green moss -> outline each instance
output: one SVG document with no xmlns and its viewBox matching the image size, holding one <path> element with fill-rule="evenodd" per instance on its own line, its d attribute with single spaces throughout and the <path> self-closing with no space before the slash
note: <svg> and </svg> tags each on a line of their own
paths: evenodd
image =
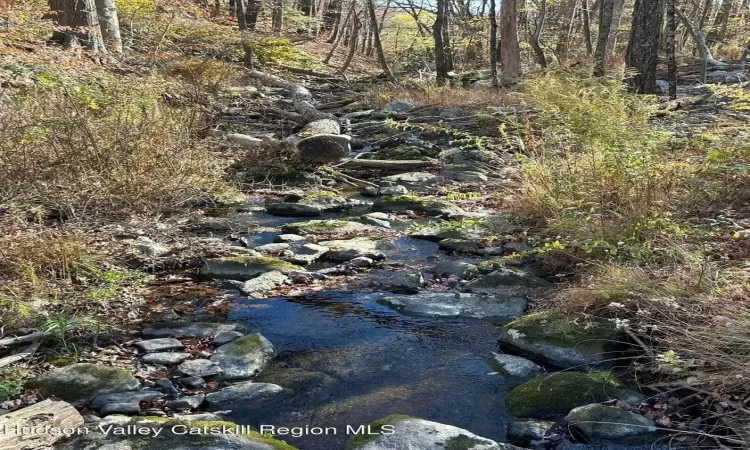
<svg viewBox="0 0 750 450">
<path fill-rule="evenodd" d="M 594 323 L 587 326 L 579 322 L 580 316 L 552 310 L 548 310 L 525 315 L 505 325 L 504 328 L 518 330 L 530 339 L 540 339 L 565 346 L 584 346 L 588 343 L 598 346 L 602 340 L 611 340 L 616 334 L 612 327 L 607 324 Z"/>
<path fill-rule="evenodd" d="M 302 199 L 299 200 L 298 203 L 303 204 L 312 204 L 319 203 L 341 198 L 337 193 L 329 191 L 314 191 L 305 194 Z"/>
<path fill-rule="evenodd" d="M 465 435 L 460 435 L 451 438 L 445 441 L 442 445 L 447 450 L 472 450 L 475 446 L 483 444 L 487 444 L 487 441 L 475 438 L 470 437 Z"/>
<path fill-rule="evenodd" d="M 370 424 L 370 434 L 358 434 L 352 437 L 346 444 L 346 450 L 355 450 L 374 440 L 378 437 L 381 430 L 384 425 L 388 425 L 398 421 L 412 418 L 412 416 L 395 414 L 375 421 Z"/>
<path fill-rule="evenodd" d="M 313 221 L 289 223 L 282 226 L 282 232 L 287 233 L 323 234 L 333 234 L 337 229 L 348 226 L 349 222 L 345 221 L 327 220 L 311 220 Z"/>
<path fill-rule="evenodd" d="M 128 383 L 136 381 L 129 370 L 107 366 L 85 363 L 80 363 L 47 372 L 39 377 L 28 382 L 25 387 L 38 390 L 43 397 L 54 396 L 72 402 L 83 399 L 87 399 L 104 392 L 110 392 Z M 81 379 L 82 382 L 72 383 L 71 378 Z"/>
<path fill-rule="evenodd" d="M 240 357 L 248 354 L 262 347 L 263 343 L 259 335 L 255 334 L 241 337 L 227 344 L 225 348 L 230 350 L 223 354 L 230 356 L 236 356 Z"/>
<path fill-rule="evenodd" d="M 592 372 L 588 373 L 574 372 L 562 372 L 541 375 L 512 390 L 508 396 L 507 401 L 509 411 L 513 416 L 544 418 L 551 416 L 566 414 L 571 410 L 576 407 L 592 403 L 598 403 L 614 398 L 631 398 L 634 392 L 626 390 L 623 386 L 612 374 L 605 372 Z"/>
<path fill-rule="evenodd" d="M 372 207 L 373 211 L 394 212 L 409 210 L 425 213 L 433 213 L 440 214 L 460 209 L 449 202 L 438 199 L 421 197 L 411 194 L 403 194 L 384 198 L 376 202 Z"/>
</svg>

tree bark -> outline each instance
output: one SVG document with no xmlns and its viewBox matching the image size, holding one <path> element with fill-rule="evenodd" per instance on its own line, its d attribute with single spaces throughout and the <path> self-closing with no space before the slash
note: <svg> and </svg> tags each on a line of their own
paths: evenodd
<svg viewBox="0 0 750 450">
<path fill-rule="evenodd" d="M 57 19 L 57 24 L 65 29 L 54 32 L 52 39 L 67 48 L 84 46 L 91 51 L 106 53 L 106 48 L 103 40 L 96 7 L 94 0 L 50 0 L 49 3 L 52 10 L 58 12 Z"/>
<path fill-rule="evenodd" d="M 547 4 L 546 0 L 541 0 L 539 7 L 539 12 L 535 20 L 535 28 L 530 40 L 530 44 L 535 54 L 538 64 L 543 68 L 547 68 L 547 63 L 545 53 L 541 46 L 541 38 L 546 24 L 547 10 Z"/>
<path fill-rule="evenodd" d="M 599 25 L 599 30 L 595 55 L 595 61 L 594 76 L 601 76 L 605 75 L 608 61 L 611 50 L 610 45 L 612 41 L 611 37 L 613 25 L 614 0 L 602 0 L 600 4 Z"/>
<path fill-rule="evenodd" d="M 671 100 L 677 98 L 677 76 L 676 53 L 676 30 L 675 7 L 675 0 L 666 0 L 667 14 L 667 44 L 666 48 L 668 69 L 669 95 Z"/>
<path fill-rule="evenodd" d="M 352 60 L 357 49 L 358 43 L 358 39 L 361 26 L 361 22 L 358 15 L 353 11 L 352 31 L 349 38 L 350 42 L 349 52 L 345 61 L 343 65 L 340 70 L 341 73 L 344 73 L 348 68 Z"/>
<path fill-rule="evenodd" d="M 337 31 L 335 39 L 333 42 L 333 45 L 323 62 L 324 64 L 328 64 L 342 40 L 345 34 L 345 31 L 354 12 L 356 1 L 357 0 L 353 0 L 343 22 L 337 25 Z"/>
<path fill-rule="evenodd" d="M 446 48 L 444 40 L 444 35 L 443 28 L 445 23 L 446 5 L 446 0 L 437 0 L 437 8 L 436 17 L 433 25 L 432 32 L 435 48 L 436 83 L 440 86 L 447 84 L 449 71 L 446 53 Z"/>
<path fill-rule="evenodd" d="M 578 0 L 566 0 L 561 16 L 563 21 L 560 25 L 560 30 L 557 45 L 555 51 L 561 65 L 567 60 L 570 39 L 572 34 L 572 29 L 577 9 Z"/>
<path fill-rule="evenodd" d="M 495 90 L 499 90 L 497 51 L 497 35 L 498 27 L 496 15 L 496 0 L 490 0 L 489 21 L 490 19 L 490 41 L 489 45 L 490 57 L 491 79 L 492 86 Z"/>
<path fill-rule="evenodd" d="M 722 0 L 721 6 L 708 35 L 708 42 L 718 42 L 723 41 L 726 35 L 727 26 L 736 2 L 735 0 Z"/>
<path fill-rule="evenodd" d="M 115 0 L 96 0 L 96 6 L 102 34 L 105 45 L 111 50 L 117 53 L 122 53 L 123 47 L 118 16 Z"/>
<path fill-rule="evenodd" d="M 369 12 L 375 47 L 380 65 L 388 80 L 392 81 L 396 80 L 387 62 L 380 38 L 374 4 L 374 0 L 368 0 L 367 4 Z"/>
<path fill-rule="evenodd" d="M 506 78 L 522 77 L 522 72 L 519 41 L 518 42 L 517 19 L 517 0 L 503 0 L 501 4 L 501 30 L 500 43 L 502 76 Z"/>
<path fill-rule="evenodd" d="M 626 54 L 626 65 L 637 72 L 628 82 L 632 89 L 638 93 L 655 94 L 659 92 L 656 80 L 656 72 L 658 61 L 658 55 L 663 18 L 664 0 L 636 0 L 630 38 Z"/>
<path fill-rule="evenodd" d="M 246 23 L 249 30 L 254 31 L 256 30 L 257 26 L 258 17 L 260 13 L 262 6 L 262 0 L 247 0 L 248 2 L 246 9 Z"/>
<path fill-rule="evenodd" d="M 272 28 L 275 33 L 281 33 L 283 30 L 284 15 L 283 12 L 284 5 L 283 0 L 274 0 L 274 7 L 272 19 Z"/>
<path fill-rule="evenodd" d="M 590 9 L 589 0 L 583 0 L 582 9 L 583 32 L 587 55 L 591 56 L 593 53 L 593 48 L 591 32 L 590 13 Z"/>
</svg>

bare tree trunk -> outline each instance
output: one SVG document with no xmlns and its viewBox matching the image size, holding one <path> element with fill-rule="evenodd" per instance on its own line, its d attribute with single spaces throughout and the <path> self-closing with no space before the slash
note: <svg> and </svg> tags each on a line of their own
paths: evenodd
<svg viewBox="0 0 750 450">
<path fill-rule="evenodd" d="M 725 39 L 728 22 L 732 12 L 736 3 L 735 0 L 722 0 L 721 7 L 715 19 L 711 30 L 708 35 L 708 42 L 719 42 Z"/>
<path fill-rule="evenodd" d="M 584 39 L 587 52 L 587 55 L 591 56 L 593 53 L 593 49 L 591 32 L 590 13 L 590 9 L 589 0 L 583 0 L 582 8 L 583 30 Z"/>
<path fill-rule="evenodd" d="M 331 49 L 324 60 L 324 64 L 328 64 L 333 55 L 338 47 L 341 41 L 345 34 L 345 30 L 348 25 L 350 20 L 353 15 L 355 6 L 356 4 L 356 0 L 353 0 L 345 18 L 343 22 L 337 26 L 338 33 Z"/>
<path fill-rule="evenodd" d="M 283 29 L 284 16 L 283 12 L 284 4 L 284 0 L 274 0 L 274 7 L 272 19 L 272 28 L 275 33 L 281 33 Z"/>
<path fill-rule="evenodd" d="M 557 45 L 555 51 L 561 65 L 566 61 L 569 48 L 569 43 L 572 33 L 572 29 L 577 9 L 578 0 L 566 0 L 561 16 L 562 16 L 562 22 L 560 25 L 560 30 Z"/>
<path fill-rule="evenodd" d="M 106 53 L 107 51 L 103 40 L 96 7 L 94 0 L 50 0 L 49 3 L 52 10 L 58 12 L 57 21 L 58 25 L 66 28 L 53 34 L 52 40 L 59 42 L 66 48 L 71 48 L 83 45 L 91 51 Z"/>
<path fill-rule="evenodd" d="M 636 0 L 630 38 L 626 54 L 626 66 L 634 69 L 638 72 L 628 81 L 633 90 L 639 93 L 653 94 L 658 92 L 656 81 L 656 73 L 663 18 L 664 0 Z"/>
<path fill-rule="evenodd" d="M 445 85 L 448 80 L 448 72 L 449 72 L 446 54 L 446 48 L 444 40 L 444 35 L 443 28 L 445 23 L 444 18 L 446 11 L 446 0 L 437 0 L 437 8 L 436 17 L 433 26 L 432 31 L 435 47 L 436 83 L 440 86 Z"/>
<path fill-rule="evenodd" d="M 675 7 L 675 0 L 666 0 L 667 14 L 667 44 L 666 48 L 668 69 L 669 95 L 671 99 L 677 99 L 677 76 L 676 53 L 676 30 Z"/>
<path fill-rule="evenodd" d="M 539 12 L 535 20 L 535 28 L 530 40 L 530 44 L 536 56 L 537 61 L 542 68 L 547 68 L 547 63 L 545 53 L 541 46 L 541 37 L 545 28 L 547 13 L 547 4 L 546 0 L 541 0 L 539 7 Z"/>
<path fill-rule="evenodd" d="M 603 76 L 606 72 L 606 68 L 611 50 L 610 45 L 612 41 L 611 37 L 613 24 L 614 0 L 602 0 L 600 4 L 599 25 L 599 32 L 597 40 L 597 45 L 595 55 L 595 61 L 594 76 Z"/>
<path fill-rule="evenodd" d="M 96 0 L 96 7 L 102 34 L 105 45 L 111 50 L 117 53 L 123 52 L 123 47 L 116 5 L 114 0 Z"/>
<path fill-rule="evenodd" d="M 387 78 L 392 81 L 396 80 L 386 60 L 378 28 L 376 14 L 373 0 L 368 0 L 367 5 L 369 12 L 371 24 L 371 28 L 373 32 L 374 42 L 375 48 L 377 52 L 379 63 Z"/>
<path fill-rule="evenodd" d="M 246 31 L 248 28 L 246 12 L 247 12 L 246 5 L 246 0 L 235 0 L 236 11 L 236 15 L 238 20 L 238 24 L 240 31 Z"/>
<path fill-rule="evenodd" d="M 709 65 L 714 66 L 724 66 L 725 64 L 714 59 L 710 48 L 707 43 L 704 35 L 702 31 L 694 25 L 681 9 L 675 6 L 675 15 L 684 25 L 693 39 L 698 50 L 702 64 L 702 71 L 701 79 L 704 84 L 706 82 L 707 68 Z"/>
<path fill-rule="evenodd" d="M 489 21 L 490 19 L 490 42 L 489 46 L 490 56 L 491 80 L 492 86 L 495 90 L 499 90 L 498 68 L 497 67 L 498 63 L 497 58 L 497 31 L 498 27 L 496 15 L 496 0 L 490 0 Z"/>
<path fill-rule="evenodd" d="M 506 78 L 522 77 L 522 72 L 519 41 L 518 42 L 517 19 L 517 0 L 503 0 L 501 4 L 501 33 L 500 40 L 502 76 Z"/>
<path fill-rule="evenodd" d="M 361 24 L 359 17 L 355 12 L 353 16 L 352 26 L 352 30 L 350 36 L 350 45 L 349 52 L 345 61 L 343 65 L 340 70 L 342 74 L 347 70 L 353 58 L 358 46 L 358 42 L 357 42 L 359 35 Z"/>
<path fill-rule="evenodd" d="M 247 0 L 246 13 L 246 22 L 248 29 L 252 31 L 256 30 L 257 26 L 258 17 L 260 13 L 262 6 L 262 0 Z"/>
</svg>

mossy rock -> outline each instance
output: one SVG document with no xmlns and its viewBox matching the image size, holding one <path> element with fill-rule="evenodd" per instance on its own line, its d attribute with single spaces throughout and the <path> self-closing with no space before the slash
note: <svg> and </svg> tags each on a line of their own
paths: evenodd
<svg viewBox="0 0 750 450">
<path fill-rule="evenodd" d="M 513 389 L 507 397 L 507 404 L 510 414 L 519 417 L 548 418 L 566 414 L 577 407 L 592 403 L 598 403 L 613 399 L 617 399 L 630 403 L 638 403 L 643 397 L 636 392 L 628 389 L 609 372 L 595 372 L 586 373 L 576 372 L 563 372 L 541 375 Z"/>
<path fill-rule="evenodd" d="M 223 279 L 228 279 L 244 281 L 254 278 L 266 272 L 277 271 L 283 273 L 287 273 L 301 270 L 300 266 L 276 258 L 256 255 L 249 255 L 245 256 L 238 256 L 207 259 L 199 271 L 199 275 L 204 278 Z"/>
<path fill-rule="evenodd" d="M 368 432 L 358 434 L 351 438 L 346 446 L 346 450 L 386 450 L 403 449 L 426 450 L 439 448 L 447 450 L 514 450 L 518 448 L 508 444 L 499 444 L 489 439 L 478 436 L 466 430 L 453 426 L 402 415 L 392 415 L 371 423 Z"/>
<path fill-rule="evenodd" d="M 219 347 L 214 354 L 209 359 L 219 366 L 222 370 L 221 378 L 229 380 L 241 380 L 251 378 L 257 375 L 274 356 L 274 349 L 272 344 L 264 337 L 258 333 L 253 334 L 241 337 Z"/>
<path fill-rule="evenodd" d="M 378 212 L 397 212 L 412 211 L 431 216 L 439 216 L 460 214 L 464 212 L 461 208 L 449 202 L 443 200 L 432 198 L 422 197 L 410 194 L 406 194 L 383 198 L 373 204 L 372 210 Z"/>
<path fill-rule="evenodd" d="M 247 450 L 295 450 L 297 449 L 282 441 L 260 433 L 246 426 L 240 426 L 232 422 L 219 420 L 193 420 L 156 417 L 142 417 L 108 416 L 100 422 L 96 428 L 90 428 L 88 433 L 66 441 L 58 446 L 59 450 L 70 450 L 91 449 L 105 446 L 113 448 L 127 448 L 133 450 L 169 450 L 178 449 Z M 143 436 L 132 432 L 126 435 L 116 434 L 115 430 L 126 430 L 128 426 L 141 430 L 153 430 L 150 435 Z M 101 429 L 108 429 L 113 426 L 111 434 L 104 434 Z M 159 430 L 158 436 L 153 432 Z"/>
<path fill-rule="evenodd" d="M 306 236 L 311 235 L 328 235 L 333 236 L 356 235 L 361 236 L 371 234 L 376 234 L 383 229 L 356 222 L 336 220 L 310 220 L 312 221 L 290 223 L 282 226 L 282 232 L 289 234 L 297 234 Z"/>
<path fill-rule="evenodd" d="M 79 363 L 49 371 L 34 379 L 29 381 L 25 387 L 37 390 L 44 398 L 53 396 L 69 402 L 77 406 L 83 405 L 92 398 L 98 395 L 137 389 L 140 385 L 139 381 L 134 378 L 130 370 L 97 364 Z"/>
<path fill-rule="evenodd" d="M 496 234 L 491 221 L 481 218 L 471 218 L 455 221 L 449 221 L 437 223 L 431 223 L 415 226 L 406 231 L 409 237 L 428 240 L 436 242 L 446 239 L 479 240 L 484 240 Z"/>
<path fill-rule="evenodd" d="M 565 418 L 575 436 L 581 436 L 588 442 L 604 440 L 616 440 L 635 444 L 653 442 L 653 433 L 657 432 L 657 427 L 653 420 L 639 414 L 615 407 L 595 403 L 578 407 L 572 410 Z"/>
<path fill-rule="evenodd" d="M 618 333 L 610 323 L 602 321 L 582 323 L 579 316 L 550 310 L 529 314 L 503 326 L 498 340 L 504 349 L 527 356 L 546 365 L 561 368 L 583 370 L 591 368 L 610 368 Z"/>
</svg>

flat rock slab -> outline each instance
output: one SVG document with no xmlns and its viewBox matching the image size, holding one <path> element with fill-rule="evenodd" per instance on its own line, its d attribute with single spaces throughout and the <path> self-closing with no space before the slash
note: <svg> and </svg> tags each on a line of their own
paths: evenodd
<svg viewBox="0 0 750 450">
<path fill-rule="evenodd" d="M 130 370 L 96 364 L 78 363 L 69 366 L 52 370 L 43 374 L 27 383 L 27 388 L 38 390 L 41 395 L 45 397 L 53 396 L 69 402 L 76 406 L 81 406 L 97 395 L 115 392 L 134 390 L 140 387 L 141 383 L 131 374 Z"/>
<path fill-rule="evenodd" d="M 279 271 L 271 271 L 249 280 L 245 281 L 240 288 L 240 291 L 247 295 L 263 293 L 271 291 L 282 285 L 286 284 L 290 280 L 286 275 Z"/>
<path fill-rule="evenodd" d="M 357 222 L 337 220 L 313 220 L 305 222 L 300 222 L 285 224 L 281 228 L 284 233 L 290 233 L 308 236 L 309 235 L 335 236 L 354 235 L 364 236 L 365 235 L 375 234 L 382 232 L 382 228 L 364 224 Z"/>
<path fill-rule="evenodd" d="M 388 297 L 379 298 L 378 302 L 406 314 L 434 317 L 470 317 L 512 320 L 522 315 L 527 303 L 526 299 L 514 297 L 490 296 L 477 294 L 455 293 L 425 293 L 408 296 Z"/>
<path fill-rule="evenodd" d="M 476 435 L 466 430 L 453 426 L 411 417 L 393 415 L 372 423 L 370 428 L 382 430 L 385 425 L 393 427 L 393 434 L 368 435 L 360 434 L 353 437 L 347 444 L 347 450 L 394 450 L 398 449 L 409 450 L 446 450 L 450 449 L 473 450 L 523 450 L 509 444 L 502 444 Z"/>
<path fill-rule="evenodd" d="M 359 237 L 348 240 L 338 240 L 324 241 L 320 242 L 320 245 L 330 248 L 325 255 L 326 259 L 338 262 L 343 262 L 362 257 L 369 258 L 375 260 L 381 260 L 386 259 L 386 255 L 382 251 L 378 249 L 379 243 L 378 239 L 363 237 Z"/>
<path fill-rule="evenodd" d="M 272 399 L 283 392 L 283 388 L 277 385 L 268 383 L 244 382 L 228 386 L 216 392 L 206 395 L 207 411 L 218 411 L 232 408 L 240 405 L 244 407 Z"/>
<path fill-rule="evenodd" d="M 617 332 L 609 322 L 593 321 L 586 326 L 577 323 L 578 316 L 549 311 L 528 314 L 502 327 L 499 336 L 500 346 L 511 352 L 521 354 L 549 366 L 567 369 L 583 370 L 596 367 L 607 368 L 611 366 L 613 357 L 613 343 L 618 340 Z"/>
<path fill-rule="evenodd" d="M 428 181 L 433 180 L 437 178 L 434 174 L 427 172 L 409 172 L 405 173 L 387 176 L 382 178 L 384 181 L 388 181 L 398 183 L 419 183 Z"/>
<path fill-rule="evenodd" d="M 502 295 L 517 297 L 527 297 L 541 294 L 548 291 L 552 288 L 552 284 L 541 278 L 532 275 L 520 270 L 510 269 L 501 269 L 481 277 L 467 284 L 464 288 L 466 292 Z"/>
<path fill-rule="evenodd" d="M 140 413 L 140 408 L 139 404 L 135 403 L 109 403 L 101 408 L 99 412 L 100 416 L 106 416 L 114 414 L 135 415 Z"/>
<path fill-rule="evenodd" d="M 505 376 L 517 383 L 522 383 L 538 375 L 543 372 L 542 367 L 530 360 L 518 356 L 494 353 L 490 365 Z"/>
<path fill-rule="evenodd" d="M 214 362 L 204 359 L 197 359 L 184 362 L 177 368 L 181 372 L 190 377 L 206 377 L 218 375 L 222 373 L 222 369 Z"/>
<path fill-rule="evenodd" d="M 648 435 L 654 433 L 658 430 L 655 422 L 645 416 L 618 408 L 599 404 L 589 404 L 572 409 L 565 419 L 571 427 L 589 441 L 606 440 L 619 440 Z"/>
<path fill-rule="evenodd" d="M 182 411 L 196 409 L 202 405 L 206 395 L 201 393 L 196 395 L 182 397 L 178 399 L 166 402 L 165 406 L 170 409 L 176 411 Z"/>
<path fill-rule="evenodd" d="M 207 259 L 204 264 L 199 270 L 199 275 L 204 278 L 223 279 L 245 281 L 251 279 L 268 272 L 275 271 L 287 273 L 301 270 L 300 266 L 269 256 L 260 256 L 250 255 L 248 256 L 239 256 Z"/>
<path fill-rule="evenodd" d="M 217 323 L 197 322 L 193 323 L 189 322 L 162 322 L 154 324 L 151 328 L 142 330 L 143 337 L 156 338 L 179 336 L 201 338 L 213 336 L 226 331 L 235 331 L 240 327 L 235 324 Z"/>
<path fill-rule="evenodd" d="M 556 422 L 533 419 L 523 419 L 521 420 L 515 420 L 508 426 L 508 437 L 511 443 L 523 446 L 534 446 L 543 440 L 548 434 Z"/>
<path fill-rule="evenodd" d="M 100 395 L 94 398 L 89 402 L 89 406 L 94 409 L 98 410 L 109 404 L 120 403 L 135 403 L 136 405 L 140 402 L 164 397 L 165 394 L 161 392 L 153 390 L 143 390 L 139 391 L 134 391 L 122 392 Z"/>
<path fill-rule="evenodd" d="M 256 333 L 239 338 L 218 348 L 215 353 L 211 356 L 210 361 L 216 364 L 221 369 L 222 373 L 221 378 L 227 380 L 241 380 L 251 378 L 258 374 L 274 356 L 274 349 L 272 344 L 264 337 L 260 334 Z"/>
<path fill-rule="evenodd" d="M 198 449 L 209 450 L 295 450 L 295 448 L 270 436 L 264 436 L 247 428 L 238 428 L 238 425 L 231 422 L 218 420 L 212 415 L 202 415 L 195 420 L 195 416 L 184 416 L 176 418 L 109 416 L 90 428 L 88 433 L 79 435 L 65 441 L 57 446 L 57 450 L 176 450 Z M 218 433 L 187 433 L 188 429 L 202 430 L 207 426 L 209 431 L 215 428 Z M 151 434 L 143 435 L 132 432 L 133 429 L 152 430 Z M 110 434 L 105 434 L 102 430 L 109 430 Z"/>
<path fill-rule="evenodd" d="M 235 331 L 226 331 L 220 333 L 215 336 L 213 341 L 214 345 L 219 346 L 223 345 L 239 338 L 243 336 L 243 334 L 239 332 Z"/>
<path fill-rule="evenodd" d="M 376 212 L 389 212 L 387 213 L 411 211 L 430 216 L 450 216 L 459 215 L 465 213 L 462 209 L 451 203 L 440 199 L 423 197 L 407 194 L 387 197 L 380 199 L 373 204 L 372 210 Z"/>
<path fill-rule="evenodd" d="M 147 364 L 162 365 L 167 365 L 178 364 L 188 359 L 192 356 L 190 353 L 180 352 L 158 352 L 154 353 L 149 353 L 141 357 L 142 361 Z"/>
<path fill-rule="evenodd" d="M 178 340 L 173 338 L 157 338 L 136 342 L 134 345 L 142 351 L 146 353 L 161 352 L 168 350 L 180 349 L 184 347 L 182 343 Z"/>
</svg>

